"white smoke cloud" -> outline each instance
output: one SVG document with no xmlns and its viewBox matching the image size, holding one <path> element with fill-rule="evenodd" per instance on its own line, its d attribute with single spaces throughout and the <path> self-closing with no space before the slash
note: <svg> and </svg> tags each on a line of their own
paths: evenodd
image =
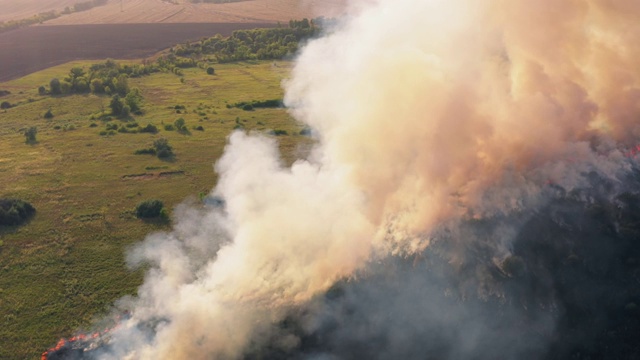
<svg viewBox="0 0 640 360">
<path fill-rule="evenodd" d="M 592 170 L 612 180 L 629 165 L 616 144 L 635 139 L 640 111 L 640 68 L 635 65 L 640 53 L 640 7 L 636 1 L 575 0 L 563 1 L 382 0 L 369 3 L 333 33 L 310 43 L 300 55 L 287 86 L 286 101 L 295 116 L 318 132 L 318 143 L 309 159 L 299 161 L 289 168 L 282 164 L 273 139 L 234 132 L 216 169 L 221 179 L 212 194 L 226 199 L 225 210 L 182 210 L 174 233 L 152 235 L 130 255 L 132 262 L 148 261 L 152 266 L 136 298 L 123 301 L 133 314 L 114 334 L 114 346 L 103 358 L 234 359 L 271 338 L 287 311 L 307 302 L 342 279 L 348 279 L 372 262 L 392 254 L 415 255 L 427 247 L 435 230 L 462 219 L 507 214 L 540 205 L 548 182 L 570 189 L 586 184 L 583 174 Z M 503 228 L 495 246 L 507 254 L 511 230 Z M 283 334 L 278 345 L 285 349 L 297 346 L 297 339 Z"/>
</svg>

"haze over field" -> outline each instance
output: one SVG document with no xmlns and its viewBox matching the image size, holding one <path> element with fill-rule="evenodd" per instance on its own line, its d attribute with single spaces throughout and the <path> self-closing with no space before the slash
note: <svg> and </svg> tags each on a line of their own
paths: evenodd
<svg viewBox="0 0 640 360">
<path fill-rule="evenodd" d="M 0 0 L 0 8 L 3 10 L 0 13 L 0 21 L 18 20 L 30 17 L 39 13 L 55 10 L 62 11 L 66 6 L 71 6 L 75 3 L 80 2 L 79 0 Z"/>
<path fill-rule="evenodd" d="M 136 298 L 123 299 L 118 305 L 132 314 L 112 332 L 110 342 L 94 354 L 103 359 L 224 359 L 274 357 L 320 359 L 374 358 L 525 359 L 555 358 L 548 348 L 560 336 L 558 319 L 566 313 L 557 284 L 577 284 L 578 298 L 586 302 L 605 286 L 578 281 L 582 275 L 555 280 L 553 272 L 531 257 L 555 251 L 554 241 L 535 251 L 516 253 L 515 240 L 546 242 L 545 229 L 527 223 L 551 203 L 571 200 L 572 206 L 559 207 L 552 222 L 569 239 L 570 230 L 589 228 L 589 222 L 576 221 L 572 212 L 638 188 L 629 178 L 638 166 L 636 154 L 627 151 L 638 142 L 640 71 L 636 63 L 640 53 L 640 4 L 634 0 L 530 1 L 412 0 L 383 0 L 370 4 L 328 36 L 311 42 L 303 51 L 286 86 L 286 102 L 295 116 L 315 130 L 318 142 L 308 159 L 296 162 L 291 168 L 283 166 L 272 138 L 235 132 L 215 168 L 221 177 L 212 195 L 225 200 L 224 209 L 179 209 L 174 232 L 151 235 L 128 256 L 132 265 L 148 262 L 152 266 Z M 613 254 L 581 248 L 580 243 L 573 243 L 561 262 L 572 252 L 584 256 L 583 265 L 594 255 Z M 598 246 L 609 249 L 619 246 L 612 242 Z M 580 341 L 581 328 L 572 334 Z M 536 230 L 541 238 L 530 240 Z"/>
<path fill-rule="evenodd" d="M 161 22 L 176 23 L 205 22 L 250 22 L 259 23 L 279 21 L 285 23 L 292 19 L 310 18 L 322 15 L 328 17 L 338 16 L 343 14 L 347 4 L 347 0 L 251 0 L 218 4 L 200 3 L 195 4 L 186 0 L 174 1 L 152 0 L 118 0 L 110 0 L 105 4 L 83 12 L 69 14 L 46 22 L 47 25 L 90 24 L 157 23 Z M 53 10 L 60 12 L 67 6 L 71 6 L 83 0 L 0 0 L 0 5 L 3 10 L 0 16 L 0 21 L 17 20 L 29 17 L 42 12 Z"/>
</svg>

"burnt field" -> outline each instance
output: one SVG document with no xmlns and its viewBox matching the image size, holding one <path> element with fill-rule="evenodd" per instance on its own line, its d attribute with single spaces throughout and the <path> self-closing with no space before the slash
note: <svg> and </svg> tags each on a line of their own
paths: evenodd
<svg viewBox="0 0 640 360">
<path fill-rule="evenodd" d="M 74 60 L 88 59 L 131 59 L 147 57 L 181 42 L 197 40 L 203 37 L 208 37 L 217 34 L 230 35 L 233 30 L 266 27 L 273 27 L 275 24 L 238 23 L 162 23 L 160 24 L 108 24 L 49 26 L 33 26 L 0 34 L 0 82 L 17 78 L 33 72 Z"/>
</svg>

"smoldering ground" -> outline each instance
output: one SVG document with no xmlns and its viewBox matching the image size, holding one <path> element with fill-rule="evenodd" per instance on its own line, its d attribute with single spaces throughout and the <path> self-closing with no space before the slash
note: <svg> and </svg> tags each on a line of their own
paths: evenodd
<svg viewBox="0 0 640 360">
<path fill-rule="evenodd" d="M 184 210 L 177 218 L 174 233 L 152 235 L 131 254 L 132 263 L 147 262 L 152 266 L 136 297 L 121 301 L 119 306 L 130 310 L 132 316 L 111 333 L 109 344 L 91 353 L 100 359 L 375 358 L 419 358 L 448 359 L 635 358 L 639 351 L 632 339 L 638 328 L 637 154 L 631 151 L 638 141 L 640 69 L 636 64 L 640 54 L 640 5 L 631 0 L 508 1 L 430 0 L 364 1 L 350 19 L 326 36 L 309 43 L 301 53 L 286 87 L 285 101 L 296 118 L 313 128 L 318 140 L 310 156 L 287 167 L 281 163 L 273 139 L 254 134 L 234 133 L 216 168 L 221 177 L 212 195 L 225 199 L 224 209 Z"/>
</svg>

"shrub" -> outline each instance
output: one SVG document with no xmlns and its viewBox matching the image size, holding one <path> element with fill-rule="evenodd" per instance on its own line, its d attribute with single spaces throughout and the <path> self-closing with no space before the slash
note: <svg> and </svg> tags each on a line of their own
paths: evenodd
<svg viewBox="0 0 640 360">
<path fill-rule="evenodd" d="M 153 147 L 156 151 L 158 158 L 169 158 L 174 156 L 174 154 L 172 150 L 172 148 L 169 144 L 167 139 L 163 138 L 158 139 L 153 142 Z"/>
<path fill-rule="evenodd" d="M 300 130 L 299 134 L 303 136 L 311 136 L 312 132 L 312 131 L 310 127 L 305 127 L 301 130 Z"/>
<path fill-rule="evenodd" d="M 147 149 L 139 149 L 134 152 L 135 155 L 156 155 L 156 150 L 153 148 L 149 148 Z"/>
<path fill-rule="evenodd" d="M 186 122 L 185 122 L 184 118 L 178 118 L 174 123 L 175 128 L 179 131 L 186 131 L 186 127 L 185 126 Z"/>
<path fill-rule="evenodd" d="M 215 69 L 212 67 L 208 67 L 206 71 L 208 75 L 212 75 L 215 74 Z"/>
<path fill-rule="evenodd" d="M 53 118 L 54 116 L 51 110 L 52 109 L 48 109 L 46 113 L 44 114 L 44 118 L 49 119 Z"/>
<path fill-rule="evenodd" d="M 278 136 L 283 136 L 288 135 L 288 134 L 286 130 L 274 130 L 270 133 L 273 135 Z"/>
<path fill-rule="evenodd" d="M 98 126 L 96 123 L 92 123 L 88 126 L 91 128 L 94 128 Z"/>
<path fill-rule="evenodd" d="M 34 126 L 29 128 L 24 132 L 25 138 L 25 142 L 28 143 L 35 143 L 36 141 L 37 127 Z"/>
<path fill-rule="evenodd" d="M 158 133 L 158 129 L 155 125 L 151 124 L 147 124 L 145 127 L 141 128 L 140 128 L 139 132 L 144 133 L 151 133 L 153 134 Z"/>
<path fill-rule="evenodd" d="M 0 103 L 0 109 L 8 109 L 12 107 L 12 104 L 11 103 L 7 101 L 2 101 L 4 102 Z"/>
<path fill-rule="evenodd" d="M 242 110 L 249 111 L 253 111 L 254 109 L 252 105 L 250 104 L 245 104 L 242 108 Z"/>
<path fill-rule="evenodd" d="M 50 81 L 49 86 L 50 84 L 50 90 L 52 94 L 57 95 L 62 93 L 62 88 L 59 79 L 55 78 L 54 78 Z"/>
<path fill-rule="evenodd" d="M 30 203 L 17 199 L 4 198 L 0 200 L 0 225 L 5 225 L 10 226 L 22 224 L 35 214 L 36 210 Z"/>
<path fill-rule="evenodd" d="M 157 218 L 162 216 L 167 212 L 164 212 L 164 206 L 162 202 L 154 199 L 155 200 L 147 200 L 142 202 L 137 205 L 136 210 L 136 216 L 139 218 Z"/>
<path fill-rule="evenodd" d="M 174 128 L 173 124 L 165 124 L 164 126 L 164 130 L 167 131 L 171 131 L 175 130 L 175 126 Z"/>
<path fill-rule="evenodd" d="M 203 126 L 199 125 L 199 126 L 194 127 L 195 130 L 200 131 L 204 131 L 204 130 Z"/>
</svg>

